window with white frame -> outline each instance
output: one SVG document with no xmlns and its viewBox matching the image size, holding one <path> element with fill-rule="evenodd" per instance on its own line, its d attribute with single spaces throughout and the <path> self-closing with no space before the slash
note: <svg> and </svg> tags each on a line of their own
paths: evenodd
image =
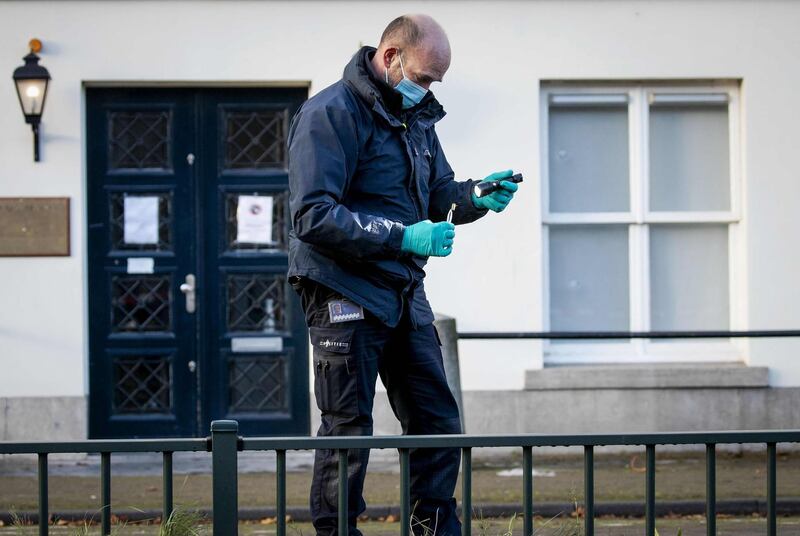
<svg viewBox="0 0 800 536">
<path fill-rule="evenodd" d="M 718 82 L 701 85 L 632 84 L 623 86 L 543 84 L 541 105 L 544 305 L 545 328 L 551 331 L 623 331 L 728 330 L 738 325 L 740 293 L 737 284 L 740 208 L 739 92 L 737 84 Z M 739 350 L 730 339 L 614 339 L 605 340 L 554 340 L 545 344 L 545 361 L 550 364 L 643 361 L 726 361 L 739 359 Z"/>
</svg>

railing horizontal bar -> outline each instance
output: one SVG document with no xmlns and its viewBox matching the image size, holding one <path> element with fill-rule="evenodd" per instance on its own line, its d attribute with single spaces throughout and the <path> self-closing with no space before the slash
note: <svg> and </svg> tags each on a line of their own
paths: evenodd
<svg viewBox="0 0 800 536">
<path fill-rule="evenodd" d="M 100 453 L 104 452 L 119 453 L 150 452 L 163 452 L 208 451 L 208 441 L 203 438 L 191 438 L 187 439 L 144 439 L 122 440 L 94 440 L 55 442 L 49 441 L 19 442 L 0 442 L 0 454 L 78 453 Z"/>
<path fill-rule="evenodd" d="M 585 331 L 521 332 L 459 332 L 457 335 L 459 339 L 626 339 L 647 338 L 651 339 L 672 338 L 683 338 L 687 339 L 700 338 L 754 338 L 777 337 L 800 337 L 800 330 L 752 330 L 746 331 L 708 330 L 704 331 L 608 331 L 601 332 Z"/>
<path fill-rule="evenodd" d="M 272 437 L 256 437 L 240 438 L 239 450 L 298 450 L 356 448 L 382 449 L 387 448 L 430 448 L 453 447 L 467 448 L 494 447 L 525 447 L 628 445 L 644 445 L 648 444 L 665 445 L 720 443 L 742 444 L 749 443 L 800 443 L 800 430 L 761 430 L 611 434 L 511 434 L 507 435 L 475 434 L 358 436 Z M 0 454 L 79 453 L 98 453 L 207 451 L 206 439 L 167 440 L 163 441 L 141 439 L 115 442 L 103 440 L 90 440 L 82 442 L 0 442 Z"/>
<path fill-rule="evenodd" d="M 638 433 L 634 434 L 586 434 L 564 435 L 532 434 L 488 435 L 436 435 L 418 436 L 404 435 L 382 436 L 334 436 L 263 438 L 242 438 L 240 450 L 294 450 L 360 448 L 381 449 L 386 448 L 501 447 L 576 446 L 669 444 L 744 443 L 784 442 L 791 443 L 800 443 L 800 430 L 766 430 L 762 431 L 693 432 Z"/>
</svg>

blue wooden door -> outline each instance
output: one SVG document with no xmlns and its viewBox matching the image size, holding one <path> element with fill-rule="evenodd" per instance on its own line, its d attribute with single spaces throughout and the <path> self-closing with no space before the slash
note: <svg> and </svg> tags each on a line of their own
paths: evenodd
<svg viewBox="0 0 800 536">
<path fill-rule="evenodd" d="M 306 96 L 305 88 L 88 88 L 87 93 L 87 172 L 89 347 L 89 437 L 206 436 L 212 419 L 237 418 L 245 435 L 307 434 L 309 429 L 307 339 L 300 305 L 286 282 L 288 214 L 286 148 L 288 121 Z"/>
</svg>

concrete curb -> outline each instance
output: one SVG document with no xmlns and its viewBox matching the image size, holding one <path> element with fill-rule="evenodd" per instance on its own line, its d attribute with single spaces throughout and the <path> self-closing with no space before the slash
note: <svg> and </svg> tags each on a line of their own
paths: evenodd
<svg viewBox="0 0 800 536">
<path fill-rule="evenodd" d="M 717 514 L 737 516 L 767 515 L 766 501 L 762 499 L 737 499 L 717 501 Z M 596 516 L 643 517 L 645 513 L 644 502 L 602 502 L 595 505 Z M 661 501 L 656 504 L 656 512 L 658 516 L 674 515 L 704 515 L 706 506 L 704 501 Z M 473 518 L 510 516 L 515 513 L 521 516 L 522 508 L 520 504 L 487 504 L 473 506 Z M 547 518 L 568 514 L 574 511 L 574 503 L 543 502 L 534 504 L 534 514 Z M 161 510 L 139 510 L 121 509 L 112 511 L 114 516 L 122 520 L 131 521 L 155 520 L 161 517 Z M 89 519 L 99 523 L 100 517 L 99 511 L 66 510 L 51 513 L 51 519 L 61 519 L 69 521 L 81 521 Z M 252 521 L 276 516 L 275 508 L 239 508 L 239 521 Z M 778 500 L 776 506 L 777 514 L 781 516 L 800 516 L 800 498 Z M 399 506 L 376 505 L 368 506 L 363 515 L 373 519 L 390 515 L 399 517 Z M 311 521 L 308 507 L 287 507 L 287 514 L 295 521 Z M 38 513 L 33 511 L 16 512 L 23 519 L 35 524 L 38 520 Z M 11 512 L 0 512 L 0 520 L 8 526 L 11 522 Z M 211 509 L 202 508 L 198 510 L 207 518 L 211 518 Z"/>
</svg>

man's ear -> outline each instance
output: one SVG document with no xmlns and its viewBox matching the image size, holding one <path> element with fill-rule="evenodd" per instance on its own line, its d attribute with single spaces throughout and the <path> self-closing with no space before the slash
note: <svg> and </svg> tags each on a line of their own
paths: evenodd
<svg viewBox="0 0 800 536">
<path fill-rule="evenodd" d="M 398 48 L 394 47 L 387 47 L 383 53 L 383 65 L 385 69 L 388 69 L 398 52 Z"/>
</svg>

